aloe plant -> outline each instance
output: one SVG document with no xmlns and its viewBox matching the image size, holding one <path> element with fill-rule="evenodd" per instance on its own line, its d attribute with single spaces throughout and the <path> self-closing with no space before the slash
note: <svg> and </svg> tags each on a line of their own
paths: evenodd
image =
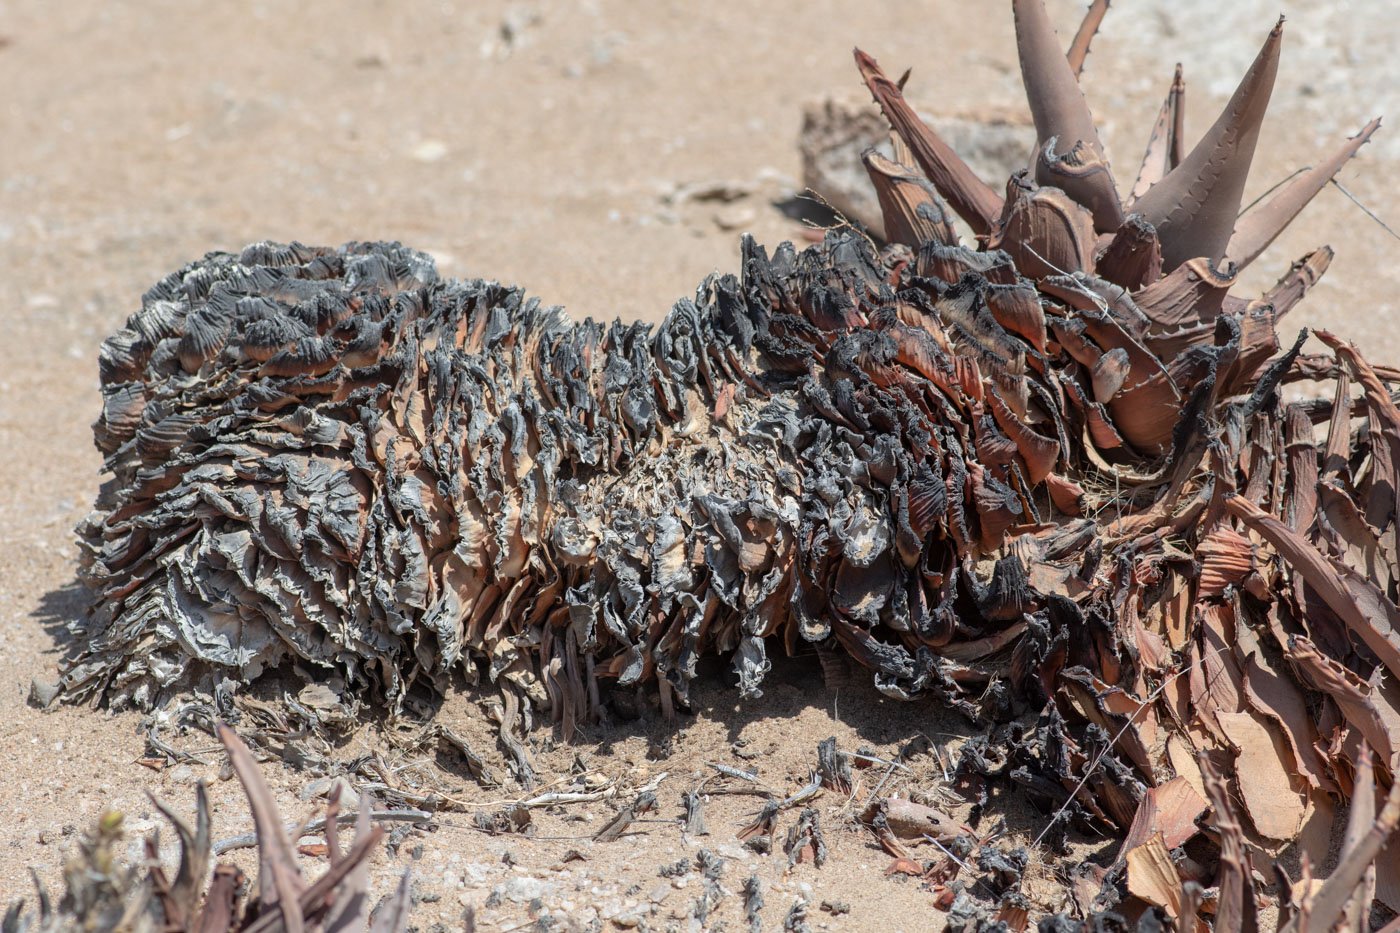
<svg viewBox="0 0 1400 933">
<path fill-rule="evenodd" d="M 1394 369 L 1370 365 L 1351 343 L 1320 332 L 1326 352 L 1304 353 L 1305 333 L 1283 351 L 1276 328 L 1331 263 L 1327 246 L 1301 257 L 1261 298 L 1231 295 L 1233 282 L 1376 130 L 1374 121 L 1242 218 L 1239 205 L 1283 46 L 1280 20 L 1218 119 L 1189 152 L 1182 137 L 1184 78 L 1174 75 L 1129 195 L 1122 197 L 1077 78 L 1104 3 L 1096 3 L 1066 55 L 1039 0 L 1014 0 L 1017 46 L 1036 133 L 1028 168 L 994 191 L 920 120 L 872 57 L 857 50 L 856 65 L 899 139 L 895 159 L 866 155 L 889 243 L 841 228 L 805 252 L 742 241 L 739 275 L 710 276 L 657 326 L 573 320 L 493 281 L 439 281 L 428 257 L 391 243 L 332 249 L 264 244 L 207 256 L 160 282 L 101 353 L 104 410 L 94 429 L 114 480 L 80 533 L 95 607 L 62 685 L 67 697 L 143 703 L 210 666 L 245 678 L 291 657 L 397 702 L 413 684 L 446 691 L 455 672 L 486 676 L 504 691 L 503 737 L 530 726 L 537 711 L 571 735 L 602 712 L 608 689 L 656 680 L 665 707 L 685 699 L 702 653 L 730 656 L 744 696 L 758 696 L 771 651 L 842 650 L 871 670 L 878 689 L 895 698 L 935 695 L 979 724 L 1034 723 L 963 766 L 986 780 L 1016 780 L 1062 821 L 1122 834 L 1160 818 L 1156 791 L 1167 783 L 1215 811 L 1224 885 L 1253 886 L 1242 860 L 1299 838 L 1304 826 L 1350 792 L 1363 759 L 1388 784 L 1400 742 L 1400 608 L 1396 608 L 1400 439 Z M 1280 387 L 1304 379 L 1327 382 L 1332 397 L 1284 404 Z M 961 244 L 954 214 L 976 235 Z"/>
</svg>

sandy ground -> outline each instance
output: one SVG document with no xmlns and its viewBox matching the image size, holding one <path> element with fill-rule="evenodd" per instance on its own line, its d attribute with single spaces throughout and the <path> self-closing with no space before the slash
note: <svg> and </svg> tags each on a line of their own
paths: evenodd
<svg viewBox="0 0 1400 933">
<path fill-rule="evenodd" d="M 147 770 L 136 716 L 67 709 L 44 715 L 24 703 L 31 676 L 53 676 L 64 642 L 61 625 L 82 613 L 71 534 L 100 482 L 88 426 L 97 410 L 95 351 L 159 276 L 206 251 L 268 238 L 330 244 L 352 239 L 398 239 L 435 254 L 444 273 L 511 280 L 582 315 L 656 320 L 710 270 L 733 270 L 739 231 L 773 244 L 803 231 L 775 205 L 797 189 L 800 106 L 826 93 L 859 94 L 849 48 L 859 43 L 894 73 L 912 63 L 911 96 L 954 114 L 1024 114 L 1006 4 L 898 0 L 871 14 L 858 2 L 644 4 L 610 0 L 552 5 L 487 2 L 222 3 L 9 0 L 0 4 L 0 313 L 5 339 L 0 365 L 0 721 L 0 904 L 26 892 L 30 865 L 53 883 L 70 828 L 110 805 L 129 814 L 137 830 L 154 825 L 144 788 L 186 806 L 198 776 L 214 781 L 216 836 L 250 827 L 236 788 L 213 765 Z M 460 929 L 465 905 L 475 905 L 482 929 L 536 928 L 532 899 L 559 922 L 609 903 L 658 929 L 698 897 L 699 875 L 660 879 L 656 868 L 708 847 L 730 860 L 722 882 L 733 893 L 752 872 L 764 880 L 764 929 L 776 928 L 795 899 L 811 900 L 810 924 L 835 929 L 925 929 L 933 922 L 931 896 L 908 880 L 881 876 L 888 858 L 841 822 L 883 774 L 866 772 L 860 798 L 818 801 L 833 856 L 823 869 L 738 848 L 732 824 L 757 807 L 753 798 L 713 798 L 709 837 L 687 840 L 672 823 L 643 823 L 644 834 L 602 845 L 583 842 L 627 796 L 541 815 L 537 840 L 475 833 L 468 813 L 374 863 L 376 893 L 413 864 L 421 902 L 413 922 L 423 930 Z M 1176 60 L 1186 64 L 1189 134 L 1205 129 L 1282 7 L 1289 17 L 1285 60 L 1250 187 L 1258 192 L 1379 114 L 1400 112 L 1400 27 L 1388 1 L 1123 3 L 1111 11 L 1085 74 L 1090 99 L 1125 183 Z M 650 713 L 576 748 L 540 752 L 546 770 L 566 774 L 575 754 L 621 785 L 641 785 L 665 770 L 659 817 L 670 821 L 710 761 L 747 767 L 755 750 L 763 779 L 789 792 L 804 782 L 820 738 L 891 753 L 921 731 L 941 743 L 966 729 L 930 704 L 897 705 L 860 686 L 830 690 L 810 657 L 779 666 L 765 700 L 744 706 L 720 683 L 702 689 L 696 714 L 671 727 Z M 1353 336 L 1376 360 L 1400 360 L 1400 244 L 1332 188 L 1245 276 L 1255 291 L 1315 244 L 1332 243 L 1339 256 L 1296 320 Z M 1400 223 L 1400 135 L 1385 128 L 1342 175 L 1347 188 L 1383 218 Z M 269 774 L 289 817 L 309 812 L 302 792 L 317 776 L 271 764 Z M 496 757 L 470 695 L 451 698 L 443 713 Z M 729 205 L 687 198 L 686 191 L 723 182 L 748 193 Z M 1066 38 L 1078 21 L 1080 3 L 1054 1 L 1050 7 Z M 461 793 L 477 804 L 523 796 L 514 789 L 480 792 L 463 777 Z M 938 763 L 921 755 L 909 785 L 934 783 Z M 737 892 L 714 915 L 743 927 Z M 671 756 L 652 761 L 647 746 L 674 737 Z M 848 902 L 847 915 L 820 910 L 822 900 Z M 1057 907 L 1048 885 L 1036 908 Z M 569 848 L 588 859 L 562 863 Z"/>
</svg>

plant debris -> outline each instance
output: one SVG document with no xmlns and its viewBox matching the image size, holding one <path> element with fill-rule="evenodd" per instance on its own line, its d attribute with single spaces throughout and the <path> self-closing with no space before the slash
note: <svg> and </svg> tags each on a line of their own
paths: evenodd
<svg viewBox="0 0 1400 933">
<path fill-rule="evenodd" d="M 633 822 L 640 816 L 657 809 L 658 802 L 655 794 L 650 791 L 642 791 L 632 803 L 621 808 L 593 837 L 595 841 L 605 842 L 614 840 L 625 834 Z"/>
<path fill-rule="evenodd" d="M 265 243 L 207 256 L 159 282 L 99 356 L 104 408 L 93 430 L 113 479 L 78 532 L 94 607 L 58 688 L 66 699 L 146 706 L 208 672 L 243 680 L 291 659 L 344 685 L 286 698 L 306 715 L 343 722 L 347 696 L 374 696 L 398 710 L 414 687 L 443 692 L 459 674 L 500 691 L 488 708 L 520 787 L 536 781 L 527 734 L 549 722 L 567 739 L 655 682 L 663 712 L 685 705 L 703 653 L 728 656 L 745 698 L 759 697 L 773 651 L 844 651 L 891 698 L 937 697 L 985 732 L 962 746 L 952 785 L 982 814 L 997 787 L 1020 787 L 1046 820 L 1036 843 L 1061 852 L 1072 830 L 1131 840 L 1119 867 L 1085 879 L 1086 918 L 1131 896 L 1185 922 L 1248 930 L 1264 896 L 1258 870 L 1291 844 L 1322 866 L 1335 800 L 1375 819 L 1357 826 L 1334 874 L 1289 912 L 1289 927 L 1321 929 L 1372 894 L 1400 909 L 1400 861 L 1375 859 L 1400 819 L 1395 756 L 1400 746 L 1400 417 L 1393 369 L 1373 367 L 1352 343 L 1319 331 L 1323 352 L 1305 353 L 1306 332 L 1284 350 L 1276 328 L 1330 265 L 1327 246 L 1303 256 L 1256 300 L 1229 294 L 1238 276 L 1377 129 L 1376 120 L 1240 219 L 1239 204 L 1280 57 L 1284 23 L 1275 26 L 1220 117 L 1190 152 L 1181 137 L 1184 82 L 1174 77 L 1128 198 L 1121 197 L 1076 77 L 1104 4 L 1095 4 L 1067 57 L 1039 0 L 1013 0 L 1018 50 L 1037 138 L 1030 166 L 994 190 L 918 117 L 873 58 L 857 50 L 856 65 L 899 140 L 895 160 L 867 156 L 889 243 L 838 228 L 806 251 L 742 241 L 739 275 L 710 276 L 658 326 L 576 322 L 495 281 L 441 281 L 427 256 L 396 244 L 354 243 L 335 249 Z M 889 853 L 940 886 L 952 919 L 972 924 L 990 887 L 1002 922 L 1019 922 L 1020 855 L 979 848 L 975 884 L 948 881 L 971 864 L 933 812 L 910 818 L 946 854 L 929 867 L 912 863 L 901 837 L 908 813 L 885 799 L 870 824 Z M 853 780 L 832 746 L 806 789 L 768 802 L 740 836 L 770 848 L 780 810 Z M 264 897 L 290 920 L 305 894 L 279 845 L 267 844 Z M 614 839 L 656 799 L 644 793 L 597 834 Z M 815 821 L 801 816 L 793 850 L 820 852 Z M 1310 380 L 1327 387 L 1321 399 L 1287 402 L 1282 389 Z M 1186 873 L 1167 842 L 1206 847 Z M 280 824 L 254 799 L 260 832 L 280 838 Z M 959 242 L 953 213 L 975 232 L 975 246 Z M 888 761 L 870 799 L 904 766 Z M 521 806 L 492 818 L 518 831 Z M 804 907 L 793 906 L 784 927 L 805 928 Z"/>
<path fill-rule="evenodd" d="M 816 809 L 806 808 L 801 813 L 797 822 L 789 829 L 784 847 L 788 857 L 788 870 L 803 862 L 811 862 L 820 868 L 825 862 L 829 852 L 819 824 L 819 814 Z"/>
<path fill-rule="evenodd" d="M 742 890 L 745 914 L 745 918 L 752 933 L 760 933 L 762 926 L 761 911 L 765 905 L 762 890 L 762 883 L 757 874 L 752 874 L 743 882 Z"/>
<path fill-rule="evenodd" d="M 299 869 L 292 844 L 261 773 L 249 750 L 230 728 L 222 726 L 218 734 L 246 794 L 257 831 L 258 871 L 251 900 L 243 874 L 233 865 L 218 864 L 209 877 L 208 865 L 215 853 L 209 800 L 203 781 L 197 787 L 196 819 L 193 826 L 166 804 L 152 797 L 152 802 L 174 828 L 181 844 L 181 859 L 173 882 L 161 866 L 156 833 L 145 840 L 146 861 L 140 866 L 123 866 L 117 854 L 123 826 L 123 815 L 108 810 L 99 817 L 96 827 L 84 837 L 63 870 L 67 891 L 56 906 L 36 877 L 38 912 L 26 909 L 23 900 L 13 902 L 4 916 L 3 933 L 251 933 L 255 931 L 403 933 L 407 928 L 409 901 L 408 872 L 370 918 L 368 899 L 368 860 L 381 843 L 385 830 L 371 824 L 369 800 L 361 798 L 354 840 L 346 851 L 339 846 L 339 793 L 332 795 L 323 824 L 328 870 L 309 884 Z"/>
<path fill-rule="evenodd" d="M 710 834 L 704 822 L 703 801 L 700 791 L 696 790 L 685 792 L 682 796 L 682 802 L 685 812 L 683 825 L 685 833 L 689 836 L 700 836 Z"/>
</svg>

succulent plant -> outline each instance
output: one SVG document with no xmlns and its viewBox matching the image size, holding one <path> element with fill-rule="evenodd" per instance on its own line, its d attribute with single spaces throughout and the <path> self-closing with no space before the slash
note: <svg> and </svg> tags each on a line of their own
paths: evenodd
<svg viewBox="0 0 1400 933">
<path fill-rule="evenodd" d="M 208 870 L 213 853 L 210 806 L 204 783 L 198 784 L 196 818 L 193 827 L 172 808 L 152 796 L 152 802 L 174 827 L 181 843 L 181 859 L 173 881 L 160 863 L 157 835 L 145 839 L 145 864 L 138 866 L 125 864 L 119 853 L 124 821 L 122 814 L 105 810 L 92 830 L 82 836 L 64 866 L 65 894 L 56 905 L 36 877 L 38 911 L 27 910 L 23 899 L 11 903 L 3 918 L 2 933 L 276 933 L 404 933 L 408 912 L 407 874 L 398 890 L 387 898 L 371 922 L 368 889 L 368 861 L 385 835 L 381 827 L 371 827 L 366 799 L 361 801 L 353 844 L 343 853 L 339 845 L 338 789 L 329 803 L 324 823 L 329 869 L 310 885 L 303 877 L 271 793 L 252 754 L 230 728 L 221 725 L 218 733 L 247 796 L 255 821 L 260 866 L 251 900 L 246 877 L 231 863 Z"/>
<path fill-rule="evenodd" d="M 656 679 L 665 706 L 685 698 L 702 653 L 729 655 L 744 696 L 758 696 L 771 650 L 840 649 L 871 670 L 879 690 L 896 698 L 935 695 L 979 724 L 1035 723 L 967 749 L 959 770 L 973 782 L 1011 779 L 1067 822 L 1125 833 L 1135 846 L 1199 832 L 1194 818 L 1212 807 L 1221 849 L 1217 925 L 1255 903 L 1247 855 L 1297 840 L 1322 863 L 1334 799 L 1350 797 L 1364 767 L 1388 785 L 1400 736 L 1399 570 L 1400 413 L 1390 386 L 1400 373 L 1368 364 L 1351 344 L 1319 332 L 1327 353 L 1281 350 L 1275 327 L 1329 265 L 1326 246 L 1298 260 L 1262 298 L 1234 297 L 1230 285 L 1377 128 L 1374 122 L 1241 218 L 1240 199 L 1282 48 L 1280 20 L 1214 126 L 1186 153 L 1181 73 L 1172 82 L 1129 197 L 1121 197 L 1076 77 L 1104 4 L 1096 3 L 1066 56 L 1039 0 L 1014 0 L 1018 50 L 1037 135 L 1030 166 L 997 194 L 920 121 L 873 59 L 857 50 L 857 66 L 900 140 L 898 161 L 867 155 L 889 243 L 840 228 L 804 252 L 742 240 L 740 274 L 709 277 L 657 326 L 575 322 L 494 281 L 438 281 L 429 258 L 393 243 L 331 249 L 255 244 L 239 254 L 213 253 L 161 281 L 101 353 L 104 408 L 94 432 L 114 478 L 79 531 L 94 607 L 61 686 L 68 698 L 144 704 L 185 676 L 214 668 L 246 678 L 291 657 L 395 702 L 415 683 L 444 691 L 456 671 L 502 686 L 507 734 L 539 713 L 573 731 L 602 712 L 606 689 Z M 1284 403 L 1280 387 L 1303 379 L 1329 382 L 1333 397 Z M 1179 883 L 1168 913 L 1199 906 Z M 960 245 L 954 213 L 977 237 Z"/>
</svg>

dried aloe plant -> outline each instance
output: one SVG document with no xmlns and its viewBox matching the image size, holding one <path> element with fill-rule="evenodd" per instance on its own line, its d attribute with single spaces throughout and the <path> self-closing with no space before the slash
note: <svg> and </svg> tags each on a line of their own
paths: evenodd
<svg viewBox="0 0 1400 933">
<path fill-rule="evenodd" d="M 157 838 L 154 834 L 145 841 L 146 860 L 143 866 L 123 866 L 117 854 L 124 821 L 119 813 L 105 812 L 63 867 L 67 892 L 56 906 L 38 880 L 38 912 L 26 911 L 23 900 L 12 903 L 4 916 L 3 933 L 338 933 L 403 933 L 407 924 L 408 898 L 407 876 L 371 922 L 368 889 L 368 860 L 385 835 L 381 827 L 370 827 L 368 800 L 361 800 L 353 844 L 343 853 L 338 840 L 338 792 L 330 801 L 324 826 L 330 868 L 310 885 L 304 879 L 270 791 L 251 753 L 230 728 L 220 725 L 219 736 L 247 796 L 254 818 L 260 855 L 254 898 L 248 901 L 246 880 L 234 865 L 221 864 L 208 874 L 211 851 L 211 814 L 204 782 L 198 784 L 196 819 L 193 827 L 169 806 L 153 797 L 152 802 L 174 827 L 181 843 L 181 860 L 173 882 L 160 864 Z"/>
<path fill-rule="evenodd" d="M 702 652 L 731 655 L 744 695 L 757 696 L 771 649 L 844 648 L 895 698 L 935 695 L 979 724 L 1035 723 L 967 746 L 957 780 L 975 796 L 992 780 L 1013 780 L 1055 812 L 1046 836 L 1053 845 L 1070 824 L 1108 830 L 1156 847 L 1127 861 L 1161 871 L 1161 839 L 1218 846 L 1218 917 L 1243 918 L 1255 902 L 1250 860 L 1294 842 L 1321 868 L 1337 802 L 1392 784 L 1400 733 L 1399 413 L 1390 387 L 1400 372 L 1370 366 L 1350 343 L 1319 333 L 1328 353 L 1281 352 L 1275 328 L 1330 264 L 1326 246 L 1298 260 L 1266 295 L 1250 301 L 1229 294 L 1233 281 L 1378 127 L 1373 123 L 1241 220 L 1239 202 L 1282 48 L 1281 20 L 1214 126 L 1186 153 L 1181 75 L 1175 76 L 1128 199 L 1121 199 L 1076 76 L 1102 3 L 1065 55 L 1039 0 L 1014 0 L 1018 49 L 1037 134 L 1032 166 L 993 191 L 920 121 L 873 59 L 857 50 L 859 70 L 918 170 L 871 155 L 867 162 L 893 242 L 881 248 L 846 230 L 801 253 L 743 242 L 740 276 L 710 277 L 657 326 L 574 322 L 493 281 L 438 281 L 428 258 L 394 244 L 353 244 L 333 250 L 266 244 L 210 255 L 162 281 L 101 352 L 104 410 L 94 430 L 114 480 L 81 530 L 84 578 L 96 594 L 83 652 L 63 673 L 67 697 L 144 705 L 184 675 L 213 667 L 248 678 L 288 657 L 311 663 L 395 701 L 415 682 L 445 690 L 453 672 L 484 673 L 505 690 L 504 734 L 544 712 L 568 734 L 600 711 L 605 686 L 657 679 L 664 704 L 685 696 Z M 1285 405 L 1279 387 L 1303 378 L 1331 383 L 1333 397 Z M 1400 907 L 1394 860 L 1375 866 L 1377 896 Z M 1195 878 L 1169 901 L 1194 917 L 1203 902 Z M 976 247 L 958 244 L 952 212 L 977 233 Z M 1388 804 L 1369 839 L 1387 837 L 1397 818 Z M 1194 817 L 1210 805 L 1214 828 L 1202 837 Z M 1340 895 L 1313 898 L 1329 921 Z"/>
</svg>

